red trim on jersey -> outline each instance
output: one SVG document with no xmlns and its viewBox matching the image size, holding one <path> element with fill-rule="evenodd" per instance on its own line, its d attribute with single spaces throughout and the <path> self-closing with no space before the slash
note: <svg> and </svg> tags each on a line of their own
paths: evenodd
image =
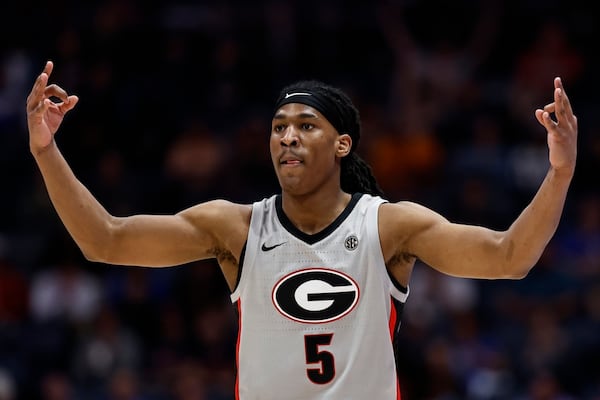
<svg viewBox="0 0 600 400">
<path fill-rule="evenodd" d="M 391 304 L 391 310 L 389 318 L 389 324 L 390 338 L 393 343 L 396 332 L 395 333 L 397 318 L 397 312 L 393 299 L 390 300 Z M 397 393 L 396 400 L 401 400 L 401 394 L 399 382 L 399 377 L 397 377 L 396 382 L 396 389 Z"/>
<path fill-rule="evenodd" d="M 235 400 L 239 400 L 239 361 L 239 353 L 242 323 L 241 299 L 237 299 L 238 321 L 238 334 L 236 344 L 236 370 L 235 393 Z"/>
<path fill-rule="evenodd" d="M 391 302 L 391 310 L 389 320 L 389 325 L 390 337 L 393 341 L 394 338 L 396 321 L 397 319 L 397 315 L 393 300 Z"/>
</svg>

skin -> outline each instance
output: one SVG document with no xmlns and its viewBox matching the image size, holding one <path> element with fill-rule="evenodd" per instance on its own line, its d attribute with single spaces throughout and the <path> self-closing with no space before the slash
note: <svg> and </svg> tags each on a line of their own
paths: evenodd
<svg viewBox="0 0 600 400">
<path fill-rule="evenodd" d="M 230 287 L 235 287 L 240 254 L 247 238 L 251 214 L 251 205 L 237 204 L 222 200 L 202 203 L 172 215 L 137 215 L 126 217 L 115 217 L 108 212 L 76 177 L 57 147 L 54 137 L 66 114 L 75 107 L 79 99 L 55 84 L 47 84 L 53 68 L 52 62 L 47 62 L 42 73 L 38 76 L 27 100 L 27 115 L 31 152 L 41 172 L 51 200 L 63 223 L 88 260 L 111 264 L 156 267 L 172 266 L 207 258 L 216 258 Z M 550 165 L 547 175 L 531 202 L 505 232 L 492 230 L 484 227 L 452 223 L 432 210 L 411 202 L 388 203 L 381 206 L 379 212 L 379 231 L 383 255 L 388 269 L 401 284 L 407 287 L 416 259 L 421 260 L 442 273 L 460 277 L 494 279 L 503 278 L 517 279 L 524 277 L 535 264 L 557 228 L 576 163 L 577 122 L 560 78 L 554 78 L 553 101 L 535 112 L 535 116 L 547 132 Z M 351 149 L 352 141 L 349 135 L 339 133 L 317 110 L 303 104 L 291 103 L 279 108 L 273 119 L 269 146 L 274 169 L 281 184 L 283 208 L 290 221 L 303 232 L 313 235 L 326 227 L 346 208 L 351 196 L 340 189 L 340 161 Z M 51 96 L 60 100 L 53 103 Z"/>
</svg>

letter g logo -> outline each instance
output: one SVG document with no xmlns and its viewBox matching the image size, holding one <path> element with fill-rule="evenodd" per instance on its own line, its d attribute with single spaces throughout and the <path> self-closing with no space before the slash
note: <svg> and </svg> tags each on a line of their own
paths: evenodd
<svg viewBox="0 0 600 400">
<path fill-rule="evenodd" d="M 325 323 L 341 318 L 350 312 L 357 304 L 359 297 L 359 288 L 353 279 L 340 272 L 323 268 L 311 268 L 293 272 L 283 277 L 275 286 L 272 293 L 272 300 L 278 311 L 286 317 L 298 322 L 313 323 Z"/>
</svg>

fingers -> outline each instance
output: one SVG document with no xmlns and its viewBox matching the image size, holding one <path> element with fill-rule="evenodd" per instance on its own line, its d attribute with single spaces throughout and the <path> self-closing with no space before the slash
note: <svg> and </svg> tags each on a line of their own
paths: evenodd
<svg viewBox="0 0 600 400">
<path fill-rule="evenodd" d="M 64 105 L 69 104 L 72 98 L 76 98 L 76 96 L 69 96 L 66 91 L 59 86 L 55 84 L 48 85 L 49 77 L 53 70 L 53 61 L 47 61 L 41 74 L 37 78 L 31 92 L 27 98 L 27 112 L 29 113 L 38 110 L 48 108 L 43 106 L 50 97 L 55 97 L 61 100 Z M 68 108 L 69 110 L 73 108 L 74 104 Z"/>
<path fill-rule="evenodd" d="M 567 124 L 572 125 L 576 123 L 576 118 L 573 114 L 573 111 L 568 97 L 565 91 L 560 77 L 556 77 L 554 80 L 554 102 L 545 105 L 543 109 L 536 110 L 535 115 L 538 122 L 548 129 L 557 127 L 560 124 Z M 551 116 L 553 113 L 556 117 L 556 121 L 553 120 Z"/>
<path fill-rule="evenodd" d="M 568 122 L 569 119 L 573 118 L 573 111 L 570 102 L 566 93 L 563 86 L 562 81 L 560 77 L 556 77 L 554 80 L 554 84 L 555 88 L 554 93 L 554 107 L 553 112 L 554 112 L 559 123 L 562 121 Z"/>
<path fill-rule="evenodd" d="M 27 111 L 30 112 L 37 107 L 43 98 L 44 92 L 48 79 L 48 75 L 43 71 L 37 78 L 32 89 L 32 90 L 27 98 Z"/>
<path fill-rule="evenodd" d="M 78 103 L 79 99 L 77 96 L 74 95 L 68 96 L 68 100 L 59 104 L 58 105 L 60 110 L 63 114 L 66 113 L 74 108 L 77 103 Z"/>
<path fill-rule="evenodd" d="M 80 99 L 76 95 L 72 95 L 68 97 L 68 101 L 58 102 L 54 102 L 47 98 L 42 101 L 38 110 L 35 110 L 43 114 L 49 109 L 57 112 L 63 116 L 68 112 L 73 109 Z"/>
<path fill-rule="evenodd" d="M 558 124 L 554 121 L 552 119 L 549 112 L 544 109 L 544 110 L 540 109 L 536 109 L 535 114 L 536 118 L 541 125 L 545 127 L 548 131 L 554 130 Z"/>
<path fill-rule="evenodd" d="M 43 74 L 44 73 L 48 76 L 50 76 L 53 70 L 53 62 L 51 61 L 47 61 L 43 70 Z"/>
<path fill-rule="evenodd" d="M 44 97 L 48 98 L 53 96 L 58 98 L 64 102 L 68 102 L 68 96 L 66 91 L 59 86 L 55 84 L 50 84 L 52 85 L 47 86 L 44 91 Z"/>
<path fill-rule="evenodd" d="M 537 109 L 536 108 L 535 113 L 536 118 L 541 125 L 544 126 L 544 123 L 542 115 L 543 115 L 544 111 L 545 110 Z"/>
</svg>

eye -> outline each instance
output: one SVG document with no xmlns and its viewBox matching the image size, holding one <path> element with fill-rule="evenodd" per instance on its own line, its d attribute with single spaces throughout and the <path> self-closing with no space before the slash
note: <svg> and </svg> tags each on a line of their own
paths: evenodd
<svg viewBox="0 0 600 400">
<path fill-rule="evenodd" d="M 310 130 L 314 128 L 314 125 L 309 123 L 302 123 L 301 125 L 301 129 L 304 130 Z"/>
<path fill-rule="evenodd" d="M 279 133 L 284 131 L 285 127 L 285 125 L 280 124 L 278 125 L 274 125 L 272 129 L 273 131 Z"/>
</svg>

